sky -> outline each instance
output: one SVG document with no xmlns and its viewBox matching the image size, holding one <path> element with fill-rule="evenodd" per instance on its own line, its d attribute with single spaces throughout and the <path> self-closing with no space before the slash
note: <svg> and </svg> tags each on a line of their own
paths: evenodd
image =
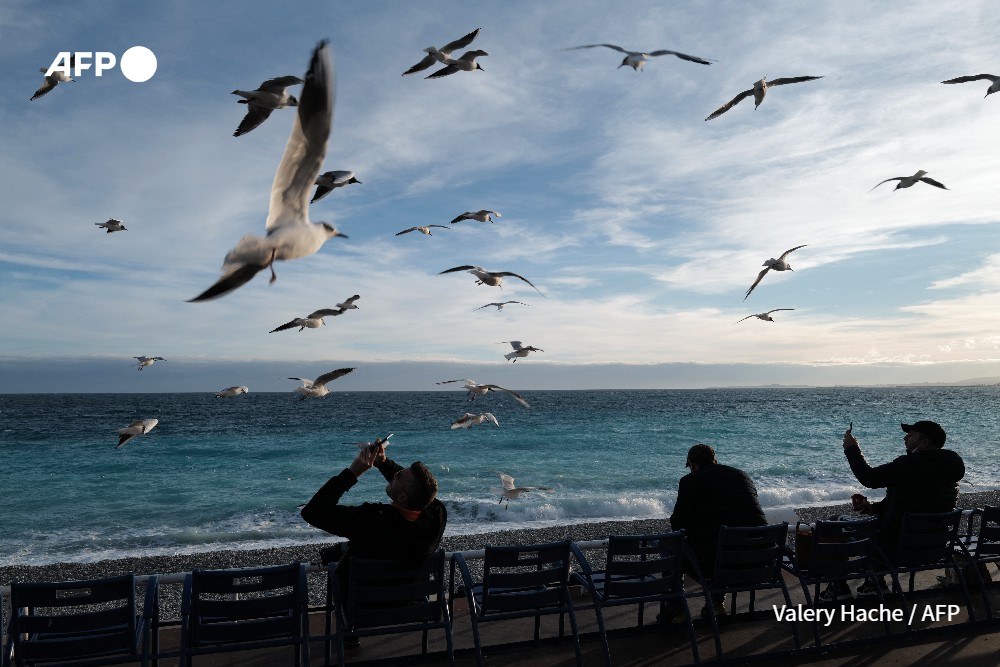
<svg viewBox="0 0 1000 667">
<path fill-rule="evenodd" d="M 625 7 L 602 1 L 403 2 L 51 2 L 7 0 L 0 8 L 0 391 L 208 391 L 246 383 L 252 391 L 291 391 L 289 376 L 313 377 L 343 365 L 357 367 L 336 389 L 437 389 L 436 381 L 465 377 L 527 389 L 938 382 L 1000 375 L 1000 215 L 996 195 L 1000 169 L 1000 94 L 984 98 L 989 81 L 942 86 L 947 78 L 1000 71 L 995 4 L 987 2 L 655 2 Z M 231 92 L 281 75 L 304 76 L 313 46 L 328 38 L 336 62 L 336 107 L 324 170 L 353 170 L 360 181 L 310 205 L 311 220 L 329 222 L 344 232 L 311 257 L 277 263 L 274 285 L 263 275 L 214 302 L 187 303 L 219 277 L 224 254 L 245 234 L 263 234 L 272 180 L 294 120 L 295 109 L 277 110 L 252 133 L 232 137 L 246 109 Z M 118 56 L 137 44 L 157 55 L 157 73 L 145 83 L 132 83 L 116 68 L 97 78 L 91 70 L 29 102 L 59 51 L 108 51 Z M 425 53 L 476 28 L 483 69 L 434 80 L 400 75 Z M 607 48 L 564 50 L 605 41 L 633 50 L 671 49 L 713 61 L 709 67 L 668 56 L 651 58 L 642 72 L 617 67 L 623 56 Z M 773 88 L 758 109 L 747 99 L 711 122 L 704 117 L 759 79 L 804 75 L 822 79 Z M 355 295 L 360 306 L 317 330 L 268 332 L 283 323 Z M 509 277 L 500 288 L 478 285 L 468 273 L 439 273 L 461 264 L 519 273 L 543 292 Z M 772 272 L 743 300 L 764 261 L 805 243 L 788 257 L 794 271 Z M 919 184 L 897 191 L 880 181 L 922 170 L 949 190 Z M 457 214 L 483 208 L 503 213 L 495 223 L 449 223 Z M 512 364 L 503 358 L 512 339 L 544 350 Z M 395 232 L 427 223 L 447 225 L 430 236 Z M 122 219 L 128 231 L 106 234 L 94 223 Z M 137 374 L 133 356 L 165 357 Z M 485 303 L 510 299 L 527 304 L 476 310 Z M 778 308 L 773 322 L 740 318 Z"/>
</svg>

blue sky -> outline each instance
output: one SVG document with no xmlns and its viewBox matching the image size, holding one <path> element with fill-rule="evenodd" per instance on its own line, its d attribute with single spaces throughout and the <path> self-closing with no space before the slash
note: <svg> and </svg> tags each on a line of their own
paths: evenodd
<svg viewBox="0 0 1000 667">
<path fill-rule="evenodd" d="M 462 377 L 534 387 L 706 386 L 733 384 L 945 381 L 1000 374 L 1000 242 L 995 184 L 1000 176 L 1000 94 L 983 99 L 988 81 L 942 86 L 945 78 L 1000 71 L 995 6 L 986 2 L 648 3 L 623 10 L 607 2 L 388 3 L 302 2 L 7 2 L 0 6 L 0 284 L 0 391 L 142 390 L 213 390 L 255 378 L 254 390 L 291 390 L 287 375 L 312 376 L 346 364 L 359 367 L 339 389 L 434 389 L 433 381 Z M 352 169 L 363 184 L 340 189 L 310 207 L 312 220 L 332 222 L 351 238 L 330 240 L 315 256 L 278 264 L 273 286 L 262 275 L 227 297 L 198 305 L 185 302 L 216 281 L 224 255 L 244 233 L 262 234 L 272 181 L 295 111 L 281 109 L 245 137 L 231 136 L 246 110 L 230 92 L 285 74 L 304 75 L 312 46 L 329 38 L 337 65 L 336 113 L 324 169 Z M 148 46 L 158 57 L 158 71 L 148 83 L 129 83 L 117 69 L 97 78 L 90 72 L 28 103 L 57 51 L 111 51 L 119 56 L 132 45 Z M 430 44 L 439 45 L 481 27 L 473 47 L 488 51 L 480 71 L 433 80 L 401 75 Z M 716 61 L 708 67 L 666 56 L 651 59 L 643 72 L 616 68 L 622 57 L 609 49 L 561 50 L 600 41 L 636 50 L 672 49 Z M 821 80 L 772 89 L 758 110 L 747 100 L 711 122 L 705 116 L 762 77 L 821 75 Z M 267 333 L 279 324 L 354 295 L 360 307 L 316 330 Z M 521 273 L 546 295 L 513 281 L 499 289 L 476 285 L 469 274 L 437 274 L 462 263 Z M 465 210 L 500 210 L 496 224 L 464 222 L 430 236 L 394 234 L 413 225 L 444 224 Z M 789 257 L 794 272 L 770 272 L 745 302 L 742 297 L 766 259 L 808 243 Z M 920 170 L 950 187 L 949 192 L 921 184 L 899 192 L 877 182 Z M 514 339 L 546 350 L 512 365 L 502 357 Z M 137 374 L 130 365 L 138 354 L 168 359 Z M 93 226 L 113 216 L 129 229 L 109 236 Z M 497 311 L 477 306 L 508 298 L 530 303 Z M 777 308 L 774 323 L 739 318 Z"/>
</svg>

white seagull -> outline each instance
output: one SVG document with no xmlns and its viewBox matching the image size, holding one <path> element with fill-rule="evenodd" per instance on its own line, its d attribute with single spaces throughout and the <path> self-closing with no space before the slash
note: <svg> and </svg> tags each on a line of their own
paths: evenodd
<svg viewBox="0 0 1000 667">
<path fill-rule="evenodd" d="M 644 65 L 650 57 L 666 55 L 672 55 L 684 60 L 705 65 L 710 65 L 712 61 L 670 50 L 659 50 L 647 52 L 637 52 L 629 51 L 617 45 L 606 43 L 600 43 L 594 44 L 571 47 L 563 50 L 574 50 L 598 47 L 606 47 L 617 51 L 621 53 L 626 54 L 618 68 L 626 66 L 632 67 L 636 71 L 643 71 Z"/>
<path fill-rule="evenodd" d="M 516 362 L 517 358 L 520 358 L 528 356 L 529 352 L 544 352 L 544 350 L 536 348 L 532 346 L 526 346 L 522 345 L 521 341 L 502 341 L 502 343 L 509 343 L 514 350 L 504 355 L 506 359 Z"/>
<path fill-rule="evenodd" d="M 450 429 L 469 428 L 482 424 L 488 421 L 493 423 L 499 427 L 499 423 L 496 417 L 492 413 L 487 412 L 478 414 L 466 413 L 461 417 L 452 423 Z"/>
<path fill-rule="evenodd" d="M 305 378 L 293 377 L 287 378 L 289 379 L 301 381 L 304 385 L 295 389 L 296 393 L 302 394 L 300 400 L 304 400 L 308 398 L 320 398 L 325 396 L 330 392 L 326 384 L 355 370 L 354 368 L 341 368 L 321 375 L 313 381 Z"/>
<path fill-rule="evenodd" d="M 230 397 L 248 393 L 249 391 L 248 386 L 234 386 L 222 390 L 215 393 L 215 397 Z"/>
<path fill-rule="evenodd" d="M 337 316 L 343 314 L 344 310 L 339 308 L 331 308 L 317 310 L 302 318 L 296 318 L 271 330 L 269 333 L 277 332 L 299 327 L 299 333 L 306 328 L 314 329 L 326 325 L 324 318 L 328 316 Z"/>
<path fill-rule="evenodd" d="M 334 170 L 336 171 L 328 171 L 318 176 L 314 184 L 318 186 L 310 203 L 313 203 L 323 198 L 334 189 L 352 184 L 361 184 L 353 171 Z"/>
<path fill-rule="evenodd" d="M 899 182 L 894 189 L 894 191 L 903 188 L 909 188 L 919 181 L 923 182 L 941 189 L 949 190 L 948 188 L 939 182 L 926 176 L 927 172 L 923 170 L 919 170 L 914 175 L 906 177 L 897 177 L 886 179 L 875 186 L 868 192 L 871 192 L 882 184 L 898 179 Z"/>
<path fill-rule="evenodd" d="M 766 75 L 753 84 L 751 88 L 740 93 L 730 101 L 711 113 L 705 120 L 711 120 L 721 115 L 746 98 L 753 95 L 755 103 L 755 110 L 762 102 L 768 89 L 775 86 L 814 80 L 824 78 L 821 76 L 802 76 L 796 77 L 780 78 L 768 81 Z"/>
<path fill-rule="evenodd" d="M 446 44 L 440 49 L 434 46 L 430 46 L 422 50 L 428 54 L 428 55 L 404 72 L 403 76 L 415 73 L 426 69 L 438 62 L 446 62 L 450 57 L 452 52 L 466 47 L 473 41 L 480 31 L 480 27 L 460 38 Z"/>
<path fill-rule="evenodd" d="M 462 271 L 466 271 L 475 276 L 477 280 L 476 284 L 495 286 L 499 287 L 502 286 L 503 277 L 508 276 L 515 277 L 525 282 L 541 294 L 542 294 L 531 282 L 522 276 L 516 273 L 503 271 L 499 272 L 490 272 L 479 266 L 468 265 L 464 265 L 441 271 L 439 275 L 452 272 Z"/>
<path fill-rule="evenodd" d="M 348 298 L 343 302 L 336 304 L 336 306 L 342 313 L 347 310 L 352 309 L 360 309 L 355 304 L 356 301 L 360 299 L 360 295 L 356 294 Z"/>
<path fill-rule="evenodd" d="M 498 311 L 501 311 L 506 305 L 511 304 L 518 304 L 527 306 L 530 305 L 523 302 L 513 300 L 510 300 L 502 302 L 492 302 L 479 307 L 473 310 L 485 309 L 492 306 L 497 308 Z"/>
<path fill-rule="evenodd" d="M 779 308 L 777 309 L 773 309 L 763 313 L 749 315 L 734 323 L 735 324 L 754 317 L 764 321 L 772 322 L 774 321 L 770 314 L 774 312 L 780 311 L 795 310 L 792 308 Z"/>
<path fill-rule="evenodd" d="M 42 84 L 35 92 L 29 101 L 32 101 L 45 95 L 61 82 L 73 82 L 76 80 L 62 70 L 58 70 L 49 75 L 45 76 Z M 75 53 L 70 56 L 69 63 L 69 69 L 75 69 Z M 43 66 L 39 71 L 44 74 L 49 70 Z"/>
<path fill-rule="evenodd" d="M 313 52 L 295 122 L 273 182 L 266 226 L 267 236 L 263 238 L 252 235 L 244 236 L 225 257 L 222 276 L 215 284 L 190 301 L 197 302 L 219 297 L 247 283 L 260 271 L 271 267 L 271 283 L 276 279 L 273 267 L 274 260 L 289 260 L 308 256 L 318 251 L 327 240 L 336 236 L 347 237 L 327 223 L 311 223 L 308 214 L 309 192 L 317 177 L 324 159 L 333 118 L 334 95 L 334 71 L 327 43 L 322 41 Z"/>
<path fill-rule="evenodd" d="M 507 505 L 504 509 L 509 509 L 509 500 L 519 498 L 526 493 L 533 491 L 552 491 L 551 487 L 539 487 L 527 486 L 521 487 L 515 486 L 514 478 L 507 474 L 497 470 L 493 470 L 500 475 L 500 478 L 503 488 L 495 491 L 500 493 L 500 504 L 507 500 Z"/>
<path fill-rule="evenodd" d="M 488 210 L 481 210 L 473 212 L 464 212 L 449 222 L 453 224 L 465 220 L 476 220 L 482 222 L 488 222 L 493 223 L 495 218 L 501 218 L 502 216 L 499 212 Z"/>
<path fill-rule="evenodd" d="M 953 84 L 981 80 L 987 80 L 991 82 L 991 84 L 987 90 L 986 96 L 1000 91 L 1000 76 L 988 74 L 979 74 L 977 75 L 963 76 L 941 82 L 944 84 Z"/>
<path fill-rule="evenodd" d="M 158 419 L 153 419 L 137 420 L 133 421 L 127 426 L 116 431 L 120 434 L 118 443 L 115 448 L 120 449 L 131 440 L 138 435 L 146 434 L 158 424 Z"/>
<path fill-rule="evenodd" d="M 483 396 L 492 391 L 503 391 L 509 394 L 525 407 L 530 407 L 529 403 L 522 396 L 515 392 L 495 384 L 481 384 L 471 379 L 459 379 L 453 380 L 437 382 L 438 385 L 452 383 L 461 382 L 465 383 L 462 387 L 468 391 L 467 397 L 470 401 L 474 400 L 478 396 Z"/>
<path fill-rule="evenodd" d="M 425 235 L 431 236 L 432 234 L 430 230 L 432 228 L 439 228 L 448 229 L 450 228 L 444 225 L 432 224 L 430 225 L 410 227 L 395 234 L 395 236 L 398 236 L 412 232 L 417 231 Z"/>
<path fill-rule="evenodd" d="M 443 61 L 446 66 L 425 77 L 425 79 L 435 79 L 450 75 L 459 71 L 470 71 L 481 70 L 485 71 L 477 61 L 476 63 L 476 58 L 489 55 L 485 50 L 472 50 L 465 53 L 458 59 L 453 59 L 449 58 Z"/>
<path fill-rule="evenodd" d="M 127 230 L 123 223 L 119 220 L 113 218 L 103 223 L 93 223 L 97 226 L 105 229 L 106 233 L 110 233 Z"/>
<path fill-rule="evenodd" d="M 758 285 L 769 270 L 781 271 L 792 270 L 791 266 L 785 261 L 786 257 L 792 252 L 809 244 L 804 244 L 792 248 L 782 253 L 778 259 L 771 258 L 765 261 L 763 265 L 765 267 L 758 275 L 755 281 L 745 293 L 744 301 L 754 289 Z"/>
<path fill-rule="evenodd" d="M 256 90 L 250 91 L 234 90 L 232 94 L 244 97 L 237 102 L 248 106 L 248 112 L 239 125 L 233 136 L 240 136 L 253 130 L 267 119 L 273 110 L 282 108 L 298 106 L 299 100 L 287 92 L 289 86 L 305 83 L 297 76 L 284 76 L 270 79 L 262 83 Z"/>
<path fill-rule="evenodd" d="M 141 356 L 132 357 L 138 360 L 137 370 L 141 371 L 145 366 L 149 366 L 159 360 L 166 360 L 162 357 L 158 356 L 154 357 Z"/>
</svg>

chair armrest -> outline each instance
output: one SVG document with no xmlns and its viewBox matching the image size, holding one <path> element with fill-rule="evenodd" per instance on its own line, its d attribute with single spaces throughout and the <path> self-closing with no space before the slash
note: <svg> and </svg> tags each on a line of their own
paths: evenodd
<svg viewBox="0 0 1000 667">
<path fill-rule="evenodd" d="M 462 578 L 466 596 L 468 601 L 470 612 L 475 613 L 475 605 L 474 582 L 463 555 L 459 552 L 455 552 L 452 557 L 453 568 L 457 565 Z"/>
<path fill-rule="evenodd" d="M 146 581 L 145 596 L 143 605 L 141 622 L 137 627 L 136 645 L 142 644 L 143 654 L 149 649 L 150 634 L 159 630 L 159 579 L 155 576 L 149 576 Z"/>
<path fill-rule="evenodd" d="M 576 542 L 570 542 L 570 547 L 571 553 L 579 565 L 583 575 L 588 581 L 592 581 L 593 574 L 593 570 L 585 554 Z"/>
</svg>

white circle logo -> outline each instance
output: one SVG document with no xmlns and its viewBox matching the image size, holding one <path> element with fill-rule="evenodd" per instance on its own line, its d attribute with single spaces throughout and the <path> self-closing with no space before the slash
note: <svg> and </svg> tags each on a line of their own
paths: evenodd
<svg viewBox="0 0 1000 667">
<path fill-rule="evenodd" d="M 119 66 L 123 75 L 132 82 L 144 82 L 148 80 L 155 74 L 157 67 L 157 60 L 155 54 L 149 49 L 143 46 L 132 46 L 120 58 Z"/>
</svg>

